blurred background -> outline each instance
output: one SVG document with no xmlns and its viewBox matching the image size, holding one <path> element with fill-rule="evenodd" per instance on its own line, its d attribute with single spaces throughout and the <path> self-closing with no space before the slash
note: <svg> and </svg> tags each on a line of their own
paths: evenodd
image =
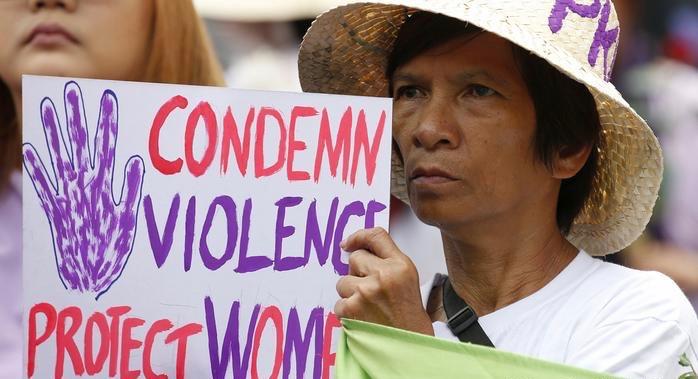
<svg viewBox="0 0 698 379">
<path fill-rule="evenodd" d="M 698 0 L 614 0 L 621 23 L 621 41 L 613 78 L 614 82 L 634 108 L 646 119 L 657 135 L 664 149 L 665 175 L 659 201 L 652 220 L 644 236 L 629 248 L 606 259 L 635 268 L 660 271 L 672 277 L 684 291 L 698 310 L 698 176 Z M 225 71 L 225 78 L 230 88 L 300 91 L 297 75 L 296 54 L 303 35 L 315 16 L 325 10 L 346 2 L 335 0 L 274 0 L 254 1 L 194 0 L 198 10 L 204 18 Z M 419 222 L 406 206 L 394 199 L 391 203 L 391 235 L 419 267 L 421 283 L 430 281 L 434 273 L 445 270 L 442 254 L 440 236 L 436 230 Z"/>
</svg>

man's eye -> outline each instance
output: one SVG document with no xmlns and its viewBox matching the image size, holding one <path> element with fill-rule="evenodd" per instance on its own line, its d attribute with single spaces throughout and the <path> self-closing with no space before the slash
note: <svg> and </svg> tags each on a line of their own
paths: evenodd
<svg viewBox="0 0 698 379">
<path fill-rule="evenodd" d="M 488 87 L 481 85 L 471 85 L 468 89 L 467 94 L 474 97 L 484 97 L 491 96 L 497 93 L 496 91 Z"/>
<path fill-rule="evenodd" d="M 423 95 L 422 91 L 418 88 L 414 86 L 402 86 L 397 89 L 394 96 L 394 99 L 412 99 L 422 97 Z"/>
</svg>

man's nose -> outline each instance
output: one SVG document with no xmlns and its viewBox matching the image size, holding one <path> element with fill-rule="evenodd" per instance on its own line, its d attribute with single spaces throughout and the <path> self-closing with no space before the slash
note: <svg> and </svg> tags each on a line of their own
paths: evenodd
<svg viewBox="0 0 698 379">
<path fill-rule="evenodd" d="M 28 0 L 28 4 L 33 11 L 36 11 L 43 8 L 59 8 L 64 9 L 68 11 L 74 11 L 77 6 L 78 0 Z"/>
<path fill-rule="evenodd" d="M 413 132 L 413 142 L 416 146 L 431 150 L 439 148 L 456 148 L 460 142 L 461 137 L 459 128 L 453 110 L 446 99 L 432 98 L 424 107 L 420 113 L 416 127 Z"/>
</svg>

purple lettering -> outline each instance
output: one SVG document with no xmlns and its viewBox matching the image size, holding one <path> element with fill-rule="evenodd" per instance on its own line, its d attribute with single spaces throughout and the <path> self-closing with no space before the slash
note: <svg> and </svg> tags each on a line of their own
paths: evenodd
<svg viewBox="0 0 698 379">
<path fill-rule="evenodd" d="M 594 36 L 594 40 L 589 51 L 588 60 L 593 68 L 596 64 L 600 49 L 603 48 L 604 64 L 604 80 L 610 81 L 611 77 L 611 72 L 615 58 L 615 54 L 609 61 L 609 52 L 612 46 L 617 42 L 619 35 L 619 27 L 616 27 L 610 30 L 607 30 L 611 7 L 610 1 L 607 1 L 603 7 L 597 29 Z"/>
<path fill-rule="evenodd" d="M 194 230 L 195 226 L 196 208 L 196 196 L 191 196 L 189 200 L 186 213 L 185 224 L 185 234 L 184 257 L 184 268 L 185 272 L 189 271 L 191 267 L 193 252 Z"/>
<path fill-rule="evenodd" d="M 230 360 L 233 374 L 233 378 L 246 378 L 249 365 L 252 342 L 260 308 L 259 304 L 255 305 L 249 323 L 246 341 L 242 357 L 240 355 L 239 314 L 240 303 L 236 300 L 231 306 L 228 321 L 223 340 L 223 343 L 219 351 L 218 336 L 214 307 L 211 299 L 207 296 L 204 300 L 206 322 L 212 378 L 215 379 L 221 379 L 225 378 Z"/>
<path fill-rule="evenodd" d="M 177 220 L 180 203 L 180 197 L 178 193 L 173 198 L 161 238 L 154 215 L 151 197 L 147 194 L 144 198 L 144 210 L 150 243 L 155 262 L 158 268 L 162 267 L 170 253 L 173 241 L 174 233 L 174 229 Z"/>
<path fill-rule="evenodd" d="M 206 218 L 204 223 L 199 246 L 201 259 L 205 267 L 213 271 L 217 270 L 233 257 L 235 248 L 237 243 L 238 226 L 237 222 L 236 205 L 232 198 L 224 195 L 215 198 L 209 207 Z M 227 223 L 227 230 L 226 235 L 227 240 L 225 249 L 220 258 L 214 257 L 211 253 L 208 246 L 207 239 L 218 205 L 225 211 Z"/>
<path fill-rule="evenodd" d="M 301 337 L 300 321 L 296 308 L 291 308 L 287 325 L 287 332 L 283 356 L 283 379 L 289 378 L 291 367 L 291 356 L 293 351 L 295 351 L 296 363 L 296 378 L 303 378 L 306 366 L 306 362 L 310 345 L 311 336 L 315 333 L 315 348 L 313 374 L 313 378 L 320 378 L 322 371 L 323 328 L 324 324 L 324 312 L 323 308 L 317 307 L 311 311 L 306 327 L 305 331 Z"/>
<path fill-rule="evenodd" d="M 348 272 L 348 265 L 340 260 L 342 253 L 339 244 L 345 236 L 343 234 L 350 217 L 353 216 L 363 216 L 365 213 L 364 204 L 360 201 L 354 201 L 345 207 L 338 220 L 334 235 L 334 241 L 332 262 L 336 273 L 340 275 L 346 275 Z"/>
<path fill-rule="evenodd" d="M 317 253 L 318 260 L 321 266 L 324 266 L 329 256 L 334 228 L 336 221 L 336 217 L 339 200 L 336 196 L 332 201 L 330 210 L 327 221 L 325 235 L 323 240 L 320 234 L 320 228 L 318 222 L 316 207 L 317 200 L 313 200 L 310 205 L 307 216 L 306 229 L 304 252 L 304 257 L 309 260 L 311 245 Z"/>
<path fill-rule="evenodd" d="M 388 207 L 381 203 L 374 200 L 370 200 L 366 207 L 365 223 L 363 227 L 367 228 L 373 228 L 375 225 L 375 214 L 384 210 Z"/>
<path fill-rule="evenodd" d="M 296 206 L 302 202 L 302 197 L 285 197 L 274 203 L 278 208 L 277 212 L 276 225 L 274 271 L 286 271 L 305 266 L 309 260 L 305 257 L 282 257 L 282 245 L 283 239 L 292 235 L 295 233 L 295 227 L 286 225 L 284 225 L 285 212 L 287 207 L 292 207 Z"/>
<path fill-rule="evenodd" d="M 576 14 L 584 18 L 594 19 L 601 14 L 588 54 L 588 62 L 592 67 L 596 67 L 599 54 L 601 49 L 603 49 L 604 63 L 604 80 L 610 81 L 612 67 L 616 56 L 609 57 L 609 52 L 612 46 L 617 43 L 619 35 L 619 27 L 608 30 L 608 25 L 611 9 L 611 4 L 610 0 L 606 0 L 602 8 L 600 0 L 595 0 L 594 3 L 588 5 L 576 3 L 574 0 L 556 0 L 555 4 L 549 17 L 549 28 L 553 33 L 557 33 L 562 29 L 564 21 L 568 15 L 570 10 Z"/>
<path fill-rule="evenodd" d="M 252 203 L 251 199 L 247 199 L 244 206 L 243 212 L 241 237 L 240 246 L 240 255 L 238 265 L 235 271 L 239 273 L 253 272 L 270 266 L 274 263 L 268 256 L 248 256 L 249 237 L 250 217 L 252 209 Z"/>
<path fill-rule="evenodd" d="M 595 0 L 594 3 L 587 5 L 575 3 L 575 0 L 556 0 L 556 2 L 549 17 L 549 27 L 553 33 L 557 33 L 562 29 L 563 23 L 569 13 L 568 10 L 572 10 L 576 14 L 585 18 L 593 18 L 597 17 L 601 8 L 600 0 Z"/>
</svg>

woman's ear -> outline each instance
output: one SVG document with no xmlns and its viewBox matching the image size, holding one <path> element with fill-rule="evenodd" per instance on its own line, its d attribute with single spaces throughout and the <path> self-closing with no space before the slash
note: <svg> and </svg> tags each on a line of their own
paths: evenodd
<svg viewBox="0 0 698 379">
<path fill-rule="evenodd" d="M 554 159 L 552 173 L 554 178 L 562 180 L 564 179 L 568 179 L 576 175 L 582 168 L 588 159 L 591 152 L 592 146 L 590 145 L 584 145 L 584 146 L 572 148 L 567 146 L 564 146 L 558 150 Z"/>
</svg>

